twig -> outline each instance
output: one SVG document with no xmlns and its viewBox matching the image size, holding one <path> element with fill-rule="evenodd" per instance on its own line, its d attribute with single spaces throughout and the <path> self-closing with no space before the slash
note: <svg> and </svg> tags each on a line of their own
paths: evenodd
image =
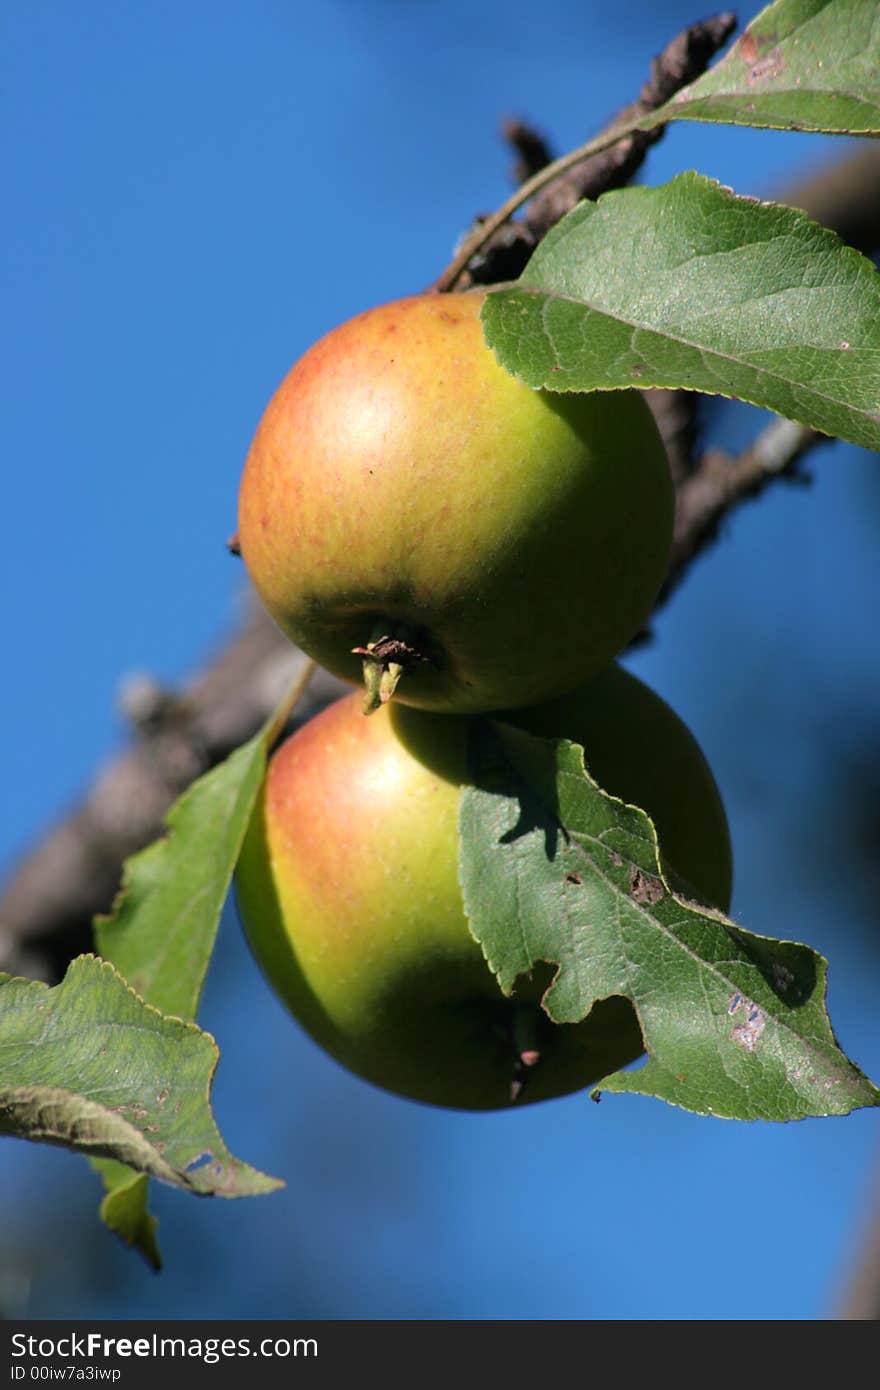
<svg viewBox="0 0 880 1390">
<path fill-rule="evenodd" d="M 433 286 L 438 290 L 462 289 L 473 283 L 495 283 L 517 276 L 541 239 L 577 202 L 626 185 L 636 173 L 651 145 L 663 137 L 665 125 L 646 131 L 629 128 L 670 99 L 676 92 L 701 75 L 736 27 L 736 16 L 726 12 L 709 20 L 695 23 L 678 34 L 652 62 L 651 76 L 635 102 L 624 108 L 600 134 L 583 146 L 548 165 L 540 164 L 497 212 L 477 225 Z M 512 214 L 527 202 L 532 203 L 522 219 L 511 224 Z M 615 139 L 615 131 L 625 132 Z"/>
<path fill-rule="evenodd" d="M 757 437 L 750 447 L 735 458 L 720 450 L 707 451 L 692 474 L 680 482 L 676 492 L 676 511 L 670 571 L 658 602 L 659 608 L 679 585 L 696 557 L 716 538 L 721 520 L 745 500 L 756 498 L 775 480 L 806 481 L 796 468 L 806 453 L 821 442 L 829 442 L 828 435 L 780 417 L 771 422 Z"/>
<path fill-rule="evenodd" d="M 844 158 L 829 163 L 781 193 L 777 201 L 803 210 L 812 218 L 837 233 L 849 245 L 867 254 L 875 252 L 880 244 L 880 142 L 862 142 L 860 146 Z M 698 412 L 704 397 L 691 391 L 655 391 L 643 392 L 654 413 L 669 456 L 673 479 L 677 491 L 705 465 L 711 470 L 713 463 L 711 453 L 702 459 L 695 454 L 698 434 Z M 689 504 L 684 502 L 677 530 L 681 539 Z"/>
<path fill-rule="evenodd" d="M 517 162 L 513 170 L 514 181 L 518 184 L 524 183 L 553 161 L 553 154 L 543 135 L 525 122 L 517 118 L 511 117 L 502 122 L 502 135 L 511 144 L 517 155 Z"/>
</svg>

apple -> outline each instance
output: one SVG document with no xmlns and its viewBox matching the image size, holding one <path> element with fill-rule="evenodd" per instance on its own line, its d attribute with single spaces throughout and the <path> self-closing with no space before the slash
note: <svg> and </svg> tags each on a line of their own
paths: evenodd
<svg viewBox="0 0 880 1390">
<path fill-rule="evenodd" d="M 485 344 L 479 317 L 485 291 L 451 295 L 425 294 L 373 309 L 336 328 L 307 351 L 281 384 L 262 418 L 247 458 L 240 486 L 238 540 L 251 579 L 271 614 L 292 640 L 337 676 L 355 682 L 366 676 L 373 706 L 388 697 L 403 672 L 397 697 L 410 705 L 445 712 L 471 712 L 531 704 L 572 688 L 607 664 L 644 624 L 666 574 L 672 532 L 673 492 L 664 447 L 646 403 L 636 391 L 578 394 L 535 391 L 505 372 Z"/>
<path fill-rule="evenodd" d="M 587 769 L 598 784 L 624 801 L 647 810 L 655 824 L 664 861 L 672 877 L 689 895 L 727 912 L 730 906 L 733 874 L 732 852 L 725 808 L 710 768 L 692 732 L 662 698 L 615 662 L 586 686 L 538 706 L 502 713 L 496 716 L 539 736 L 568 739 L 584 746 Z"/>
<path fill-rule="evenodd" d="M 467 1110 L 488 1110 L 560 1096 L 587 1086 L 640 1056 L 643 1040 L 631 1003 L 617 996 L 599 1002 L 580 1024 L 555 1025 L 539 1006 L 553 972 L 543 967 L 505 998 L 468 928 L 458 880 L 458 802 L 464 780 L 469 717 L 429 714 L 394 703 L 364 720 L 357 694 L 340 700 L 297 731 L 274 754 L 236 873 L 236 895 L 243 924 L 256 959 L 279 996 L 312 1037 L 340 1062 L 374 1084 L 418 1101 Z M 556 707 L 528 712 L 523 721 L 547 734 L 577 733 L 606 790 L 643 805 L 654 818 L 667 858 L 681 878 L 726 906 L 730 880 L 729 842 L 724 812 L 709 769 L 688 729 L 646 686 L 614 666 Z"/>
</svg>

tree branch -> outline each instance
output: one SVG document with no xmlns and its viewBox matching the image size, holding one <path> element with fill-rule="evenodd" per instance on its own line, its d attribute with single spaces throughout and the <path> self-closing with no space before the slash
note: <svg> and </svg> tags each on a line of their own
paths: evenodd
<svg viewBox="0 0 880 1390">
<path fill-rule="evenodd" d="M 467 268 L 455 278 L 455 289 L 462 290 L 476 284 L 493 284 L 518 277 L 537 245 L 551 228 L 583 198 L 593 198 L 629 183 L 643 162 L 650 147 L 664 136 L 665 125 L 646 131 L 633 131 L 600 153 L 586 157 L 551 182 L 531 200 L 522 217 L 499 228 L 488 241 L 467 263 Z M 605 130 L 638 119 L 663 105 L 679 90 L 701 75 L 736 27 L 736 16 L 725 12 L 713 18 L 693 24 L 677 35 L 652 62 L 650 78 L 643 86 L 637 100 L 621 110 Z M 550 152 L 543 139 L 522 122 L 509 120 L 503 130 L 521 154 L 518 173 L 523 184 L 550 163 Z"/>
<path fill-rule="evenodd" d="M 670 573 L 657 605 L 663 605 L 681 582 L 694 560 L 718 538 L 721 521 L 743 502 L 759 495 L 775 480 L 807 481 L 796 466 L 806 453 L 828 438 L 819 432 L 783 419 L 772 422 L 736 460 L 718 450 L 708 450 L 700 456 L 693 455 L 699 426 L 696 412 L 701 397 L 690 392 L 644 392 L 666 443 L 676 489 L 676 519 Z M 880 248 L 880 148 L 871 142 L 784 191 L 778 201 L 798 207 L 867 255 Z"/>
<path fill-rule="evenodd" d="M 182 692 L 169 691 L 143 676 L 130 677 L 121 684 L 120 702 L 135 735 L 131 747 L 99 769 L 85 798 L 46 835 L 17 866 L 0 898 L 0 970 L 52 979 L 59 977 L 72 955 L 93 948 L 91 925 L 94 915 L 109 910 L 119 884 L 123 860 L 162 834 L 165 812 L 188 785 L 254 734 L 270 715 L 306 663 L 306 657 L 290 644 L 262 610 L 253 609 L 243 627 L 209 666 L 190 681 Z M 303 722 L 342 691 L 342 684 L 323 670 L 317 674 L 296 713 L 296 723 Z"/>
<path fill-rule="evenodd" d="M 854 1255 L 852 1267 L 832 1316 L 838 1320 L 880 1320 L 880 1162 L 873 1171 L 872 1192 L 867 1194 L 861 1213 L 866 1219 L 860 1222 L 858 1249 Z"/>
<path fill-rule="evenodd" d="M 127 680 L 121 696 L 135 735 L 131 747 L 98 771 L 86 796 L 39 841 L 14 871 L 0 897 L 0 970 L 56 978 L 72 955 L 91 944 L 92 916 L 110 909 L 125 858 L 161 833 L 165 811 L 190 782 L 251 736 L 268 717 L 304 659 L 262 612 L 255 609 L 225 649 L 180 692 L 164 690 L 148 679 Z M 732 460 L 713 449 L 694 460 L 697 397 L 689 392 L 646 392 L 667 444 L 679 499 L 673 569 L 664 597 L 671 592 L 735 507 L 777 478 L 790 476 L 792 464 L 822 436 L 808 438 L 786 422 L 771 426 L 741 458 Z M 782 200 L 805 209 L 866 253 L 880 246 L 880 147 L 869 144 L 783 193 Z M 304 719 L 344 689 L 331 676 L 320 672 L 300 713 Z M 612 162 L 581 172 L 595 192 L 623 167 Z"/>
<path fill-rule="evenodd" d="M 541 133 L 519 118 L 509 117 L 502 122 L 502 134 L 515 151 L 517 159 L 512 171 L 514 182 L 521 185 L 553 161 L 554 157 L 550 147 Z"/>
<path fill-rule="evenodd" d="M 716 539 L 721 521 L 737 506 L 760 495 L 771 482 L 781 479 L 803 483 L 806 479 L 797 466 L 806 453 L 821 442 L 828 442 L 828 435 L 783 418 L 772 421 L 757 437 L 749 448 L 735 458 L 718 449 L 709 450 L 702 456 L 696 469 L 681 481 L 676 491 L 676 509 L 670 571 L 658 601 L 658 607 L 665 603 L 681 582 L 696 557 Z"/>
</svg>

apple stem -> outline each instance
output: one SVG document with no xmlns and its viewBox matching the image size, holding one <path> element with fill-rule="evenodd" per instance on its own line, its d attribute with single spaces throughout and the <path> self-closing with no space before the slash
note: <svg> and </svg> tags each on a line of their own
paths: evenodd
<svg viewBox="0 0 880 1390">
<path fill-rule="evenodd" d="M 414 643 L 414 633 L 402 624 L 390 629 L 384 625 L 375 627 L 370 640 L 365 647 L 354 647 L 352 651 L 363 658 L 362 664 L 365 693 L 363 711 L 367 716 L 391 700 L 402 677 L 417 664 L 430 660 Z"/>
<path fill-rule="evenodd" d="M 399 662 L 391 661 L 382 670 L 379 688 L 380 703 L 387 703 L 392 697 L 405 670 L 405 666 Z"/>
<path fill-rule="evenodd" d="M 649 129 L 660 121 L 652 121 L 653 114 L 631 108 L 636 113 L 628 119 L 619 121 L 584 144 L 543 167 L 521 184 L 495 212 L 481 220 L 462 243 L 451 262 L 429 288 L 433 292 L 447 292 L 451 291 L 471 260 L 516 211 L 549 184 L 586 159 L 603 151 L 639 129 Z"/>
<path fill-rule="evenodd" d="M 384 673 L 380 663 L 370 657 L 364 656 L 363 663 L 364 694 L 363 711 L 366 715 L 373 713 L 382 703 L 380 689 L 382 677 Z"/>
</svg>

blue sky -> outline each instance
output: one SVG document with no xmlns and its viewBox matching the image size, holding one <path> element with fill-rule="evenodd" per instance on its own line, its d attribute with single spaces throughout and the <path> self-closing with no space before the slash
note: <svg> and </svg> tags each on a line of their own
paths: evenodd
<svg viewBox="0 0 880 1390">
<path fill-rule="evenodd" d="M 175 682 L 220 644 L 242 608 L 243 572 L 225 553 L 243 455 L 266 400 L 290 364 L 318 335 L 364 307 L 417 290 L 434 278 L 474 213 L 497 206 L 509 189 L 498 119 L 512 112 L 534 119 L 562 150 L 576 144 L 639 89 L 652 53 L 697 12 L 684 2 L 598 4 L 400 0 L 112 5 L 13 0 L 2 13 L 4 184 L 7 193 L 4 348 L 6 676 L 2 689 L 6 797 L 0 813 L 0 869 L 68 805 L 125 735 L 114 707 L 119 680 L 138 669 Z M 155 1195 L 168 1271 L 156 1279 L 94 1226 L 96 1183 L 77 1157 L 6 1140 L 0 1151 L 7 1212 L 0 1237 L 0 1302 L 32 1316 L 233 1316 L 583 1318 L 813 1318 L 825 1315 L 853 1245 L 878 1148 L 876 1115 L 777 1127 L 712 1123 L 639 1098 L 569 1099 L 508 1116 L 455 1116 L 407 1104 L 350 1078 L 301 1037 L 258 977 L 228 913 L 203 1016 L 224 1051 L 216 1086 L 217 1116 L 234 1151 L 288 1180 L 283 1194 L 246 1203 L 199 1203 L 163 1189 Z M 865 878 L 858 804 L 841 792 L 878 753 L 870 716 L 880 672 L 871 601 L 880 580 L 876 457 L 831 445 L 813 455 L 814 487 L 780 490 L 737 515 L 658 624 L 657 640 L 629 663 L 686 717 L 706 749 L 729 808 L 736 859 L 735 916 L 755 931 L 807 940 L 831 958 L 830 1012 L 842 1042 L 865 1069 L 880 1077 L 875 1001 L 880 967 L 875 899 Z M 680 125 L 654 152 L 643 177 L 656 183 L 690 167 L 762 196 L 841 147 L 825 139 Z M 726 404 L 712 414 L 717 437 L 735 448 L 755 430 L 756 412 Z"/>
</svg>

